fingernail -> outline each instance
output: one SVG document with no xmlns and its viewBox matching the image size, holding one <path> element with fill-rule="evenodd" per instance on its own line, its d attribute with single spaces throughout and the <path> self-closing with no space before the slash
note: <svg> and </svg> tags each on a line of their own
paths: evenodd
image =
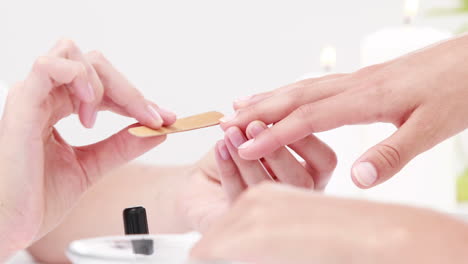
<svg viewBox="0 0 468 264">
<path fill-rule="evenodd" d="M 147 105 L 148 112 L 150 117 L 153 122 L 152 122 L 155 127 L 159 127 L 163 124 L 163 120 L 160 115 L 152 105 Z"/>
<path fill-rule="evenodd" d="M 230 127 L 226 132 L 226 134 L 228 137 L 233 146 L 237 148 L 245 142 L 246 140 L 239 128 L 235 127 Z"/>
<path fill-rule="evenodd" d="M 255 139 L 251 139 L 249 140 L 238 147 L 238 149 L 246 149 L 254 143 Z"/>
<path fill-rule="evenodd" d="M 230 159 L 230 154 L 224 141 L 220 141 L 217 146 L 218 152 L 219 153 L 221 158 L 226 161 Z"/>
<path fill-rule="evenodd" d="M 371 186 L 376 182 L 377 178 L 377 171 L 373 164 L 369 162 L 359 162 L 353 169 L 353 174 L 356 180 L 362 185 L 366 187 L 370 187 Z"/>
<path fill-rule="evenodd" d="M 220 122 L 225 123 L 229 122 L 235 119 L 237 115 L 237 111 L 233 114 L 228 116 L 224 116 L 224 117 L 220 119 Z"/>
<path fill-rule="evenodd" d="M 234 102 L 234 103 L 239 104 L 241 104 L 249 101 L 253 96 L 251 94 L 250 96 L 246 96 L 241 98 L 236 99 Z"/>
<path fill-rule="evenodd" d="M 98 111 L 94 111 L 90 118 L 91 118 L 89 122 L 91 123 L 89 124 L 91 128 L 94 127 L 95 122 L 96 122 Z"/>
<path fill-rule="evenodd" d="M 259 121 L 254 121 L 250 126 L 249 124 L 248 130 L 251 137 L 257 137 L 257 135 L 258 135 L 266 129 L 266 126 L 262 123 Z"/>
<path fill-rule="evenodd" d="M 94 90 L 90 83 L 88 81 L 87 90 L 86 88 L 87 94 L 88 95 L 86 95 L 90 102 L 94 100 L 95 98 Z"/>
</svg>

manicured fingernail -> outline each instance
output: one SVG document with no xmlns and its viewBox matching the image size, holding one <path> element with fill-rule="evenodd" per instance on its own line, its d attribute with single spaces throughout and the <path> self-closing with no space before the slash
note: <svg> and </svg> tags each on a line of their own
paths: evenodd
<svg viewBox="0 0 468 264">
<path fill-rule="evenodd" d="M 245 142 L 246 140 L 239 128 L 235 127 L 231 127 L 226 131 L 226 135 L 227 135 L 230 141 L 235 148 L 237 148 Z"/>
<path fill-rule="evenodd" d="M 266 129 L 266 127 L 262 122 L 258 121 L 255 121 L 249 125 L 248 128 L 249 133 L 251 137 L 257 137 L 257 135 L 258 135 Z"/>
<path fill-rule="evenodd" d="M 218 143 L 217 148 L 221 158 L 226 161 L 227 160 L 229 160 L 231 156 L 224 141 L 222 141 Z"/>
<path fill-rule="evenodd" d="M 251 139 L 249 140 L 238 147 L 238 149 L 246 149 L 254 143 L 255 139 Z"/>
<path fill-rule="evenodd" d="M 219 120 L 221 121 L 219 122 L 225 123 L 229 122 L 235 119 L 237 115 L 237 110 L 233 115 L 225 116 Z"/>
<path fill-rule="evenodd" d="M 93 127 L 96 122 L 98 111 L 94 111 L 90 118 L 90 122 L 89 120 L 90 124 L 89 123 L 90 127 Z"/>
<path fill-rule="evenodd" d="M 360 184 L 366 187 L 369 187 L 373 185 L 377 180 L 377 171 L 373 164 L 369 162 L 361 162 L 354 166 L 354 167 L 352 171 L 355 178 Z"/>
<path fill-rule="evenodd" d="M 87 88 L 86 91 L 86 97 L 87 97 L 89 102 L 93 101 L 95 98 L 94 90 L 90 83 L 88 82 Z"/>
<path fill-rule="evenodd" d="M 242 104 L 247 102 L 253 97 L 251 94 L 250 96 L 246 96 L 241 98 L 236 99 L 234 102 L 236 104 Z"/>
<path fill-rule="evenodd" d="M 152 122 L 155 127 L 159 127 L 163 124 L 163 120 L 160 115 L 152 105 L 147 105 L 147 107 L 148 113 Z"/>
</svg>

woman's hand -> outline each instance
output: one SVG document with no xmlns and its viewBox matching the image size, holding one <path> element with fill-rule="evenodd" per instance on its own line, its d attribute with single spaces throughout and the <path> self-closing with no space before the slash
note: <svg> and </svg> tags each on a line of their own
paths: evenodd
<svg viewBox="0 0 468 264">
<path fill-rule="evenodd" d="M 386 63 L 365 68 L 355 73 L 334 75 L 321 78 L 302 81 L 279 89 L 275 91 L 253 96 L 235 103 L 236 115 L 225 119 L 222 125 L 224 129 L 234 126 L 245 128 L 253 120 L 260 120 L 268 124 L 275 123 L 273 126 L 240 147 L 239 155 L 245 159 L 254 160 L 266 155 L 279 147 L 293 143 L 313 133 L 329 130 L 345 125 L 380 122 L 392 123 L 399 128 L 393 135 L 370 149 L 359 158 L 353 166 L 352 173 L 354 181 L 359 187 L 366 188 L 380 184 L 395 174 L 413 158 L 442 141 L 468 127 L 468 34 L 461 37 L 433 46 Z"/>
<path fill-rule="evenodd" d="M 286 147 L 280 148 L 260 161 L 250 161 L 239 158 L 236 147 L 266 128 L 264 123 L 258 121 L 251 124 L 246 130 L 247 137 L 236 127 L 230 128 L 226 133 L 224 140 L 219 141 L 214 149 L 198 162 L 185 182 L 185 187 L 180 193 L 178 200 L 178 207 L 183 219 L 187 219 L 187 225 L 190 229 L 194 229 L 202 232 L 206 230 L 225 213 L 230 204 L 248 187 L 267 181 L 275 181 L 316 190 L 323 190 L 326 186 L 332 172 L 336 165 L 336 156 L 330 148 L 314 136 L 309 136 L 296 143 L 288 146 L 306 161 L 299 162 Z"/>
<path fill-rule="evenodd" d="M 306 161 L 302 162 L 298 161 L 286 147 L 282 147 L 258 160 L 245 160 L 239 157 L 238 152 L 238 147 L 243 144 L 249 139 L 254 138 L 268 128 L 262 121 L 254 121 L 247 126 L 245 135 L 238 127 L 231 127 L 226 131 L 224 140 L 218 142 L 216 148 L 216 153 L 218 169 L 220 173 L 222 185 L 233 200 L 248 186 L 252 186 L 265 181 L 271 181 L 273 180 L 295 186 L 318 190 L 324 190 L 337 163 L 336 156 L 332 149 L 312 134 L 298 141 L 288 145 L 289 148 Z"/>
<path fill-rule="evenodd" d="M 63 140 L 54 126 L 58 121 L 72 114 L 78 114 L 83 125 L 89 128 L 93 126 L 98 111 L 108 110 L 137 119 L 141 123 L 154 128 L 158 128 L 163 125 L 169 125 L 175 121 L 175 115 L 147 100 L 98 52 L 83 54 L 72 41 L 62 40 L 46 55 L 38 59 L 25 80 L 19 83 L 10 90 L 3 119 L 0 125 L 0 221 L 0 238 L 2 245 L 0 252 L 0 259 L 15 250 L 27 247 L 31 243 L 45 235 L 58 225 L 88 188 L 101 178 L 104 173 L 138 156 L 164 141 L 164 137 L 142 139 L 131 136 L 125 129 L 109 138 L 92 145 L 80 147 L 73 147 Z"/>
<path fill-rule="evenodd" d="M 250 181 L 256 172 L 262 181 L 270 181 L 269 175 L 274 175 L 276 180 L 298 185 L 305 182 L 309 188 L 323 189 L 336 163 L 335 156 L 328 147 L 312 136 L 302 140 L 303 145 L 292 146 L 307 162 L 299 163 L 286 148 L 280 148 L 262 162 L 270 169 L 264 169 L 260 163 L 239 159 L 229 138 L 236 134 L 227 133 L 225 140 L 221 141 L 199 161 L 191 166 L 175 167 L 158 167 L 146 165 L 133 164 L 113 171 L 98 183 L 81 198 L 78 203 L 64 219 L 59 226 L 29 248 L 29 252 L 40 262 L 61 263 L 67 261 L 64 253 L 70 242 L 81 238 L 122 234 L 122 221 L 120 215 L 123 209 L 130 206 L 141 205 L 147 209 L 149 225 L 151 233 L 176 233 L 194 230 L 205 232 L 227 212 L 232 202 L 246 187 L 258 183 Z M 256 132 L 252 126 L 248 130 L 248 134 Z M 99 217 L 89 218 L 90 215 Z"/>
<path fill-rule="evenodd" d="M 231 260 L 262 264 L 307 263 L 335 264 L 340 263 L 372 264 L 377 263 L 384 264 L 399 263 L 403 264 L 420 263 L 434 264 L 441 263 L 468 263 L 468 227 L 465 223 L 431 211 L 400 206 L 378 204 L 369 202 L 329 197 L 308 191 L 274 184 L 264 184 L 253 188 L 242 194 L 229 212 L 214 224 L 192 251 L 192 256 L 198 259 L 209 260 Z"/>
</svg>

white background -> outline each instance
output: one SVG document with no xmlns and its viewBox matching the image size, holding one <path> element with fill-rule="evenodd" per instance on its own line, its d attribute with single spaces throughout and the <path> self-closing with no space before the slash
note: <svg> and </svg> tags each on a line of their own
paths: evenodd
<svg viewBox="0 0 468 264">
<path fill-rule="evenodd" d="M 162 1 L 140 0 L 136 1 L 92 0 L 70 1 L 56 0 L 28 1 L 22 0 L 10 1 L 0 0 L 0 78 L 10 84 L 24 77 L 36 57 L 46 52 L 62 36 L 74 39 L 84 51 L 99 49 L 148 97 L 182 116 L 212 110 L 231 113 L 231 103 L 235 98 L 275 88 L 291 82 L 304 73 L 319 70 L 319 50 L 325 44 L 335 45 L 338 52 L 337 71 L 353 71 L 359 68 L 360 42 L 364 36 L 384 27 L 401 25 L 403 0 L 322 0 L 254 1 L 250 0 L 224 1 L 215 0 L 183 1 Z M 349 167 L 363 149 L 355 140 L 360 132 L 360 128 L 345 128 L 340 130 L 319 135 L 337 150 L 340 163 L 329 189 L 333 193 L 343 195 L 349 194 L 417 204 L 447 209 L 453 201 L 453 175 L 435 164 L 427 164 L 423 161 L 407 174 L 366 195 L 354 188 L 349 178 Z M 189 133 L 170 136 L 164 144 L 143 156 L 140 160 L 157 164 L 181 164 L 195 161 L 209 149 L 222 134 L 218 127 Z M 101 113 L 94 130 L 82 129 L 74 116 L 60 123 L 60 131 L 73 144 L 87 144 L 111 135 L 133 121 L 110 113 Z M 429 8 L 451 5 L 451 0 L 422 0 L 422 14 L 415 23 L 451 31 L 460 25 L 461 18 L 437 18 L 424 16 Z M 440 173 L 440 181 L 427 182 L 424 175 L 430 171 Z M 438 151 L 447 151 L 448 146 L 442 146 Z"/>
</svg>

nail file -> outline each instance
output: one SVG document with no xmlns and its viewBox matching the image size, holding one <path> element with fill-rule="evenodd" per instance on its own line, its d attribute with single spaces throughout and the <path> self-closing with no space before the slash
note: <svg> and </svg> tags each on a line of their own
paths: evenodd
<svg viewBox="0 0 468 264">
<path fill-rule="evenodd" d="M 179 119 L 172 125 L 168 127 L 162 127 L 159 129 L 154 130 L 145 126 L 134 127 L 129 129 L 129 133 L 135 136 L 140 137 L 148 137 L 159 136 L 174 133 L 188 131 L 212 126 L 220 124 L 219 119 L 225 116 L 219 112 L 213 111 L 200 114 Z"/>
</svg>

